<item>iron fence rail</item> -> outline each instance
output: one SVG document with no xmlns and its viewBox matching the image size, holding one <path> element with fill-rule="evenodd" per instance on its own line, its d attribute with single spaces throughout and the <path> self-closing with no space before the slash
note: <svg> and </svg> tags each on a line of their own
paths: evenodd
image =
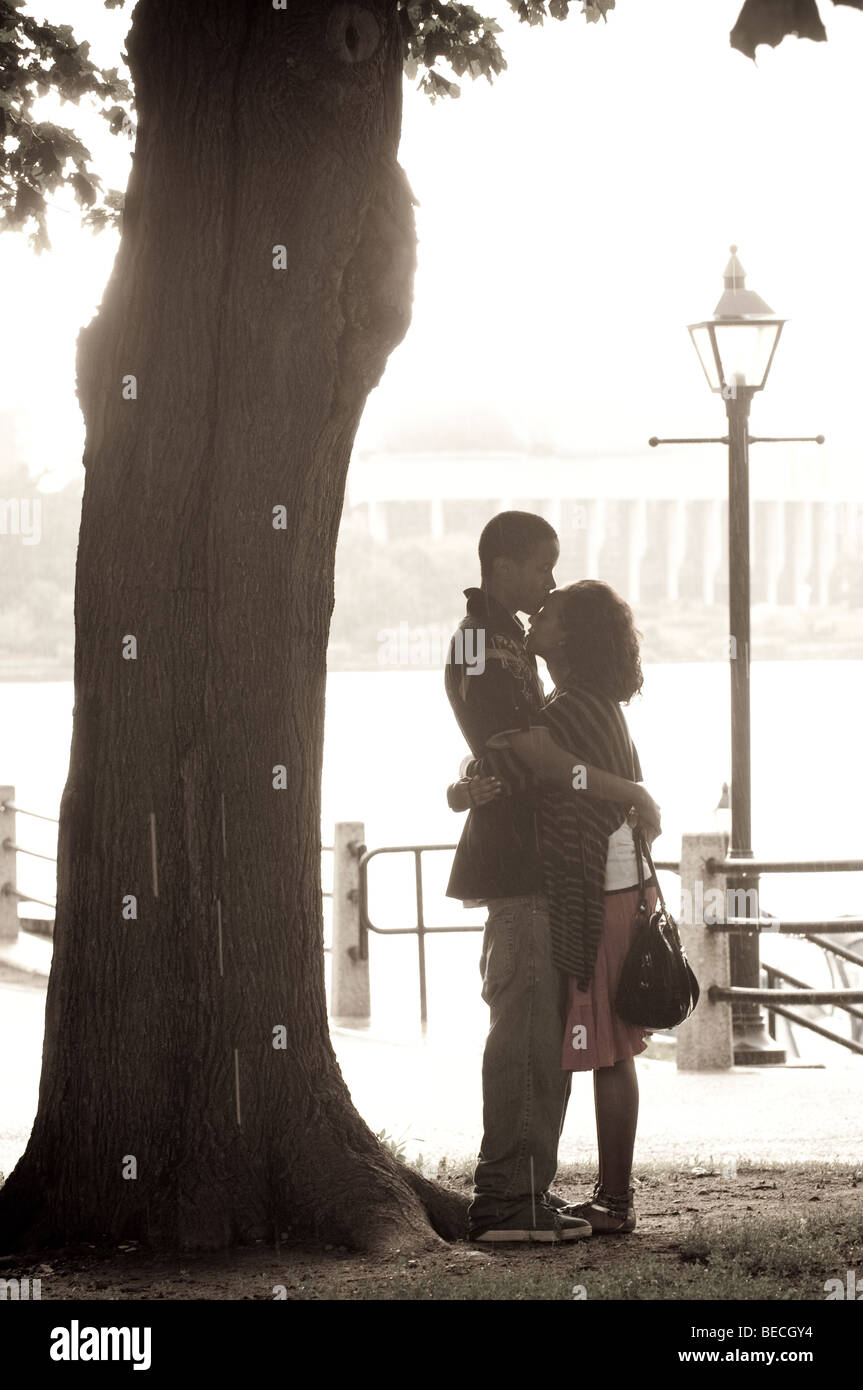
<svg viewBox="0 0 863 1390">
<path fill-rule="evenodd" d="M 733 932 L 742 931 L 757 932 L 766 934 L 807 936 L 811 940 L 810 933 L 829 932 L 833 934 L 846 934 L 863 931 L 863 918 L 852 918 L 820 919 L 816 921 L 795 920 L 786 922 L 776 918 L 743 918 L 731 917 L 721 921 L 705 920 L 704 925 L 710 930 L 716 932 Z M 863 960 L 856 960 L 856 963 L 863 964 Z M 814 944 L 824 944 L 815 940 Z"/>
<path fill-rule="evenodd" d="M 421 856 L 426 853 L 454 852 L 458 846 L 454 843 L 384 846 L 369 850 L 364 846 L 360 847 L 359 866 L 359 885 L 360 933 L 359 958 L 368 960 L 368 931 L 382 936 L 414 934 L 417 938 L 421 1025 L 424 1029 L 427 1023 L 427 993 L 425 937 L 433 934 L 481 932 L 484 924 L 469 923 L 432 926 L 425 923 Z M 368 903 L 368 865 L 377 855 L 408 853 L 414 854 L 414 873 L 416 897 L 416 926 L 389 928 L 378 926 L 370 918 Z M 654 868 L 679 872 L 679 861 L 654 861 Z"/>
<path fill-rule="evenodd" d="M 820 946 L 824 951 L 857 965 L 863 967 L 863 956 L 854 953 L 836 943 L 817 936 L 805 933 L 805 939 L 816 945 Z M 849 919 L 840 919 L 844 921 Z"/>
<path fill-rule="evenodd" d="M 453 852 L 457 846 L 453 844 L 427 844 L 408 846 L 385 846 L 370 850 L 362 846 L 359 861 L 359 905 L 360 927 L 359 957 L 364 960 L 368 959 L 368 931 L 384 936 L 414 934 L 417 938 L 421 1025 L 425 1028 L 427 1021 L 427 992 L 425 946 L 425 937 L 430 934 L 474 932 L 483 930 L 480 924 L 466 923 L 456 925 L 430 926 L 425 923 L 422 871 L 422 853 L 427 852 Z M 416 911 L 416 925 L 402 928 L 382 928 L 371 921 L 368 906 L 368 864 L 378 855 L 411 852 L 414 856 L 414 871 Z"/>
<path fill-rule="evenodd" d="M 11 896 L 22 902 L 29 903 L 35 903 L 56 910 L 56 903 L 38 898 L 21 892 L 5 882 L 0 890 L 4 895 Z M 23 925 L 23 930 L 30 930 L 29 926 Z"/>
<path fill-rule="evenodd" d="M 454 932 L 481 932 L 484 924 L 430 926 L 425 922 L 422 871 L 422 853 L 455 852 L 456 844 L 425 844 L 417 845 L 385 846 L 370 850 L 363 846 L 358 847 L 359 859 L 360 958 L 368 959 L 368 931 L 381 936 L 413 934 L 417 937 L 421 1025 L 427 1025 L 426 935 Z M 368 866 L 378 855 L 408 853 L 414 856 L 416 925 L 387 928 L 372 922 L 369 910 Z M 710 1000 L 731 999 L 761 1002 L 774 1012 L 862 1055 L 863 1046 L 789 1011 L 784 1005 L 791 1003 L 834 1004 L 848 1012 L 854 1019 L 863 1017 L 852 1005 L 863 1002 L 863 989 L 815 990 L 788 977 L 797 989 L 747 989 L 713 986 L 708 993 Z M 711 931 L 740 932 L 769 932 L 780 935 L 801 937 L 863 969 L 863 957 L 814 935 L 821 931 L 836 935 L 863 932 L 863 918 L 853 917 L 785 922 L 772 918 L 747 919 L 733 917 L 720 922 L 704 922 Z M 724 859 L 709 859 L 705 867 L 711 875 L 720 874 L 737 877 L 747 874 L 802 872 L 863 872 L 863 860 L 847 859 L 790 861 L 784 860 Z M 679 873 L 680 861 L 654 860 L 655 869 Z M 765 965 L 769 980 L 783 977 L 783 972 Z"/>
<path fill-rule="evenodd" d="M 837 1004 L 842 1005 L 863 1003 L 863 989 L 814 989 L 807 987 L 801 989 L 781 990 L 779 994 L 785 1004 Z M 734 986 L 711 985 L 708 991 L 708 995 L 711 1001 L 724 1000 L 756 1002 L 768 1005 L 777 998 L 777 993 L 769 989 Z"/>
<path fill-rule="evenodd" d="M 22 893 L 7 882 L 0 886 L 0 893 L 13 897 L 22 902 L 38 904 L 56 910 L 56 903 Z M 0 813 L 10 810 L 23 815 L 44 820 L 59 826 L 58 818 L 31 811 L 22 807 L 12 799 L 0 802 Z M 6 837 L 2 842 L 2 847 L 7 850 L 56 863 L 58 857 L 29 849 Z M 33 926 L 33 922 L 40 922 L 44 919 L 29 919 L 22 929 L 39 935 L 52 935 L 51 930 L 41 926 Z M 331 899 L 333 895 L 331 890 L 321 889 L 322 897 Z M 321 845 L 321 852 L 333 852 L 334 847 L 330 845 Z"/>
<path fill-rule="evenodd" d="M 772 860 L 748 858 L 727 858 L 721 861 L 711 857 L 705 863 L 706 870 L 711 876 L 720 875 L 736 878 L 752 875 L 772 873 L 781 874 L 823 872 L 852 872 L 863 871 L 863 859 Z"/>
<path fill-rule="evenodd" d="M 0 811 L 11 810 L 24 815 L 45 820 L 56 824 L 60 824 L 58 818 L 47 816 L 41 813 L 33 812 L 24 808 L 17 804 L 13 799 L 4 801 L 0 807 Z"/>
<path fill-rule="evenodd" d="M 56 856 L 46 854 L 32 850 L 20 845 L 7 837 L 2 842 L 3 848 L 9 850 L 50 861 L 56 863 Z"/>
<path fill-rule="evenodd" d="M 359 868 L 359 958 L 368 960 L 368 932 L 383 936 L 415 935 L 417 939 L 421 1023 L 424 1029 L 427 1022 L 427 990 L 425 938 L 430 935 L 483 931 L 483 924 L 432 925 L 426 924 L 422 854 L 455 852 L 456 843 L 383 846 L 369 850 L 365 845 L 354 846 Z M 863 1012 L 853 1006 L 863 1003 L 863 989 L 814 989 L 777 967 L 764 964 L 769 988 L 760 989 L 713 985 L 707 992 L 711 1002 L 742 1000 L 762 1003 L 771 1011 L 863 1056 L 863 1046 L 853 1038 L 847 1039 L 786 1008 L 787 1004 L 834 1004 L 846 1011 L 853 1020 L 863 1021 Z M 416 925 L 401 927 L 383 927 L 370 920 L 368 866 L 375 857 L 394 854 L 413 854 Z M 827 932 L 831 937 L 863 932 L 863 917 L 786 921 L 766 917 L 750 918 L 731 917 L 721 921 L 704 921 L 707 929 L 716 932 L 758 932 L 801 937 L 837 957 L 863 969 L 863 956 L 817 934 Z M 863 859 L 780 860 L 724 858 L 709 858 L 704 867 L 711 876 L 722 875 L 737 879 L 765 874 L 863 872 Z M 0 891 L 20 901 L 56 909 L 56 904 L 21 892 L 10 883 L 4 883 Z M 1 844 L 7 850 L 56 863 L 56 856 L 34 851 L 7 837 Z M 57 818 L 28 810 L 10 799 L 0 804 L 0 811 L 9 810 L 60 825 Z M 38 935 L 51 936 L 54 923 L 31 918 L 22 928 Z M 655 869 L 679 873 L 680 861 L 656 860 Z M 773 980 L 781 980 L 792 988 L 772 989 Z M 321 845 L 321 851 L 333 853 L 333 845 Z M 322 897 L 332 899 L 332 891 L 322 889 Z"/>
<path fill-rule="evenodd" d="M 847 1039 L 823 1026 L 805 1018 L 792 1010 L 784 1008 L 775 1002 L 777 997 L 784 997 L 784 990 L 774 992 L 773 1001 L 767 1005 L 772 1014 L 782 1016 L 792 1023 L 805 1028 L 859 1055 L 863 1055 L 863 1046 L 853 1038 Z"/>
<path fill-rule="evenodd" d="M 770 1005 L 770 1028 L 771 1036 L 775 1037 L 775 1017 L 780 1016 L 792 1023 L 815 1033 L 859 1055 L 863 1055 L 863 1044 L 860 1040 L 863 1032 L 853 1021 L 863 1022 L 863 1012 L 851 1003 L 846 1002 L 840 1005 L 851 1020 L 851 1035 L 849 1039 L 793 1010 L 781 1006 L 776 1003 L 777 997 L 785 997 L 787 992 L 774 989 L 774 980 L 779 979 L 795 988 L 811 992 L 811 987 L 805 982 L 778 967 L 765 964 L 763 967 L 766 973 L 768 990 L 774 990 L 773 1000 Z M 812 1002 L 807 993 L 807 1002 Z"/>
<path fill-rule="evenodd" d="M 774 1015 L 780 1016 L 859 1055 L 863 1055 L 863 1050 L 854 1021 L 863 1019 L 863 1013 L 853 1005 L 863 1002 L 863 990 L 845 989 L 817 990 L 777 967 L 763 964 L 767 980 L 767 989 L 750 989 L 734 986 L 711 986 L 707 994 L 711 1001 L 741 1001 L 762 1003 L 770 1012 L 772 1033 Z M 863 968 L 863 956 L 816 934 L 826 932 L 833 936 L 863 932 L 863 917 L 847 917 L 832 919 L 784 921 L 730 917 L 723 921 L 704 922 L 711 932 L 762 932 L 801 937 L 836 957 Z M 727 857 L 723 860 L 709 858 L 705 867 L 711 875 L 724 875 L 737 881 L 766 874 L 845 872 L 863 872 L 863 859 L 783 860 Z M 786 1007 L 792 1003 L 813 1005 L 834 1004 L 848 1014 L 852 1036 L 848 1039 Z M 779 979 L 791 985 L 791 989 L 773 988 L 773 981 Z"/>
</svg>

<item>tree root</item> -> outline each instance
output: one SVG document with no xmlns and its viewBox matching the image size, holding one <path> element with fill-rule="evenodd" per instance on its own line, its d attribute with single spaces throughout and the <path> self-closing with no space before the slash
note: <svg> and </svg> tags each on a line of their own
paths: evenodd
<svg viewBox="0 0 863 1390">
<path fill-rule="evenodd" d="M 426 1211 L 431 1225 L 435 1232 L 447 1242 L 467 1238 L 468 1230 L 467 1213 L 470 1200 L 465 1195 L 445 1188 L 425 1178 L 415 1170 L 399 1163 L 400 1176 L 419 1198 Z"/>
</svg>

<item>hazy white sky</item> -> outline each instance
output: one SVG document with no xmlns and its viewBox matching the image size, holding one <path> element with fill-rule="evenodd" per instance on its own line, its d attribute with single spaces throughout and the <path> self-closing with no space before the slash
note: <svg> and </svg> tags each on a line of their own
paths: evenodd
<svg viewBox="0 0 863 1390">
<path fill-rule="evenodd" d="M 707 388 L 684 325 L 714 311 L 730 242 L 737 242 L 749 285 L 788 320 L 765 394 L 752 409 L 754 433 L 829 435 L 818 461 L 858 472 L 863 434 L 858 406 L 863 279 L 860 268 L 859 75 L 863 62 L 863 14 L 823 2 L 828 44 L 788 39 L 777 49 L 760 48 L 758 66 L 729 49 L 728 35 L 743 0 L 619 0 L 607 24 L 586 25 L 578 13 L 533 30 L 517 23 L 503 0 L 477 7 L 499 16 L 509 68 L 494 84 L 464 82 L 460 100 L 432 105 L 407 82 L 401 159 L 417 196 L 420 245 L 413 326 L 369 402 L 358 443 L 371 448 L 391 434 L 403 412 L 432 418 L 449 410 L 503 414 L 520 437 L 579 452 L 639 452 L 650 435 L 721 434 L 723 405 Z M 97 305 L 115 253 L 116 237 L 81 232 L 72 202 L 51 214 L 52 253 L 35 258 L 22 237 L 0 236 L 4 296 L 18 345 L 0 380 L 0 405 L 28 411 L 24 442 L 31 471 L 51 468 L 56 486 L 79 471 L 84 432 L 74 393 L 75 336 Z M 106 12 L 100 0 L 46 0 L 34 12 L 73 23 L 77 37 L 90 39 L 97 62 L 116 64 L 132 11 Z M 69 104 L 50 116 L 81 129 L 108 184 L 124 186 L 130 146 Z"/>
</svg>

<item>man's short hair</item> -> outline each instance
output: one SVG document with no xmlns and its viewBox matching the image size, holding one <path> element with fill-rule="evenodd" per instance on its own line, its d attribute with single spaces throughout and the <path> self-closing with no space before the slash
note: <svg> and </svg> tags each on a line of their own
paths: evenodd
<svg viewBox="0 0 863 1390">
<path fill-rule="evenodd" d="M 486 525 L 481 534 L 478 547 L 481 575 L 485 578 L 490 576 L 492 563 L 495 558 L 503 556 L 521 564 L 536 546 L 545 542 L 558 541 L 558 536 L 553 527 L 540 515 L 520 511 L 506 511 L 496 515 Z"/>
</svg>

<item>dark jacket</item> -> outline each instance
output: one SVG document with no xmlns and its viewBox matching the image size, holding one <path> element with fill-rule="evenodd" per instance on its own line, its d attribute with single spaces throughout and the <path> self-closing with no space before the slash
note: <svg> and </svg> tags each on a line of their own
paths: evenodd
<svg viewBox="0 0 863 1390">
<path fill-rule="evenodd" d="M 525 632 L 520 622 L 483 590 L 473 588 L 466 590 L 467 612 L 451 641 L 445 673 L 446 691 L 457 721 L 475 758 L 482 756 L 488 738 L 507 729 L 526 728 L 546 699 L 533 656 L 525 648 Z M 467 901 L 519 896 L 543 891 L 543 873 L 534 796 L 527 774 L 525 784 L 468 813 L 456 852 L 446 895 Z"/>
</svg>

